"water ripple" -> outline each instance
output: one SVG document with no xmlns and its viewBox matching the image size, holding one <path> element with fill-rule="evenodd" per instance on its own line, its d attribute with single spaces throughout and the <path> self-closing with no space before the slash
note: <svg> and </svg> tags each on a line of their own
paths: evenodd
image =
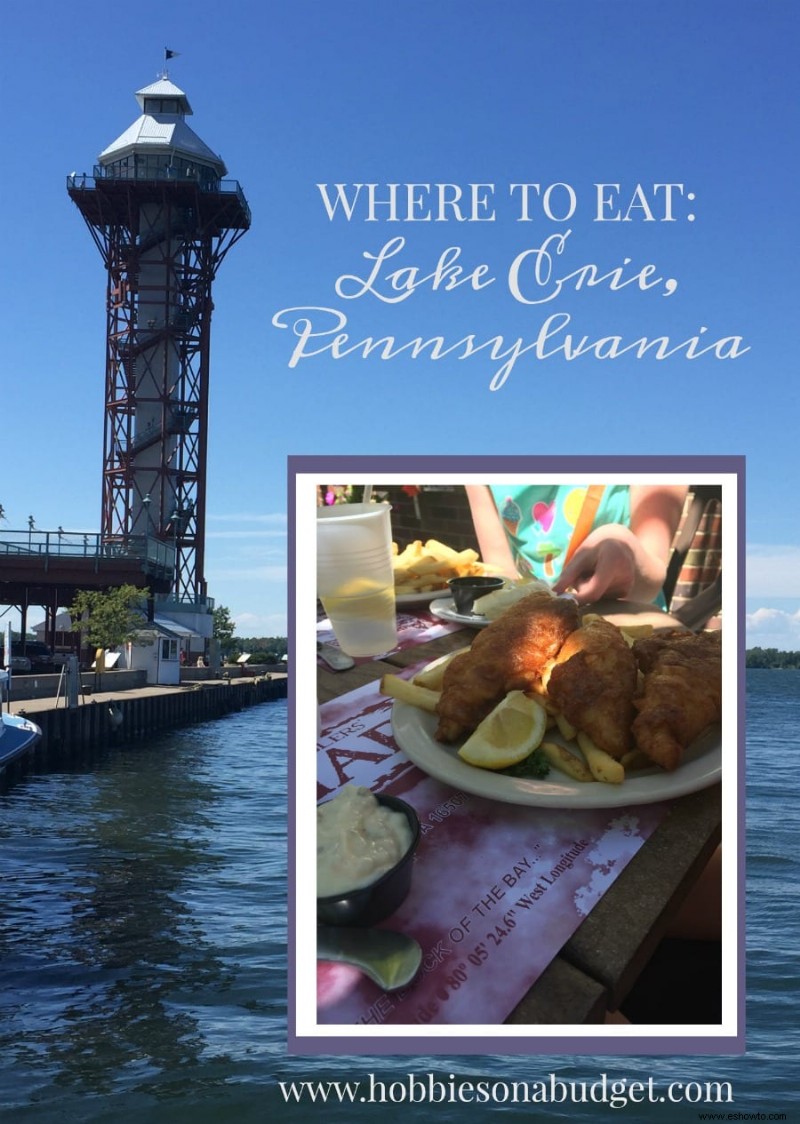
<svg viewBox="0 0 800 1124">
<path fill-rule="evenodd" d="M 798 868 L 796 813 L 785 795 L 797 788 L 792 748 L 800 718 L 800 674 L 765 672 L 748 677 L 747 999 L 749 1052 L 742 1058 L 419 1057 L 295 1058 L 286 1055 L 286 704 L 274 703 L 100 757 L 90 764 L 28 778 L 0 800 L 0 835 L 4 873 L 0 916 L 0 1102 L 13 1120 L 42 1124 L 72 1120 L 102 1124 L 169 1124 L 186 1119 L 195 1124 L 260 1124 L 272 1111 L 288 1122 L 309 1120 L 308 1109 L 284 1105 L 275 1082 L 312 1077 L 336 1080 L 433 1072 L 445 1079 L 538 1080 L 551 1071 L 566 1079 L 591 1080 L 604 1070 L 610 1076 L 652 1074 L 657 1081 L 731 1079 L 742 1102 L 758 1108 L 785 1108 L 796 1096 L 787 1061 L 800 1047 L 795 1015 L 800 954 L 796 931 Z M 463 1120 L 463 1105 L 436 1105 L 436 1124 Z M 591 1113 L 551 1105 L 543 1119 L 591 1118 Z M 640 1117 L 629 1107 L 625 1121 L 688 1119 L 694 1111 Z M 349 1124 L 353 1112 L 328 1106 L 324 1118 Z M 385 1119 L 385 1106 L 359 1109 L 358 1120 Z M 406 1116 L 430 1119 L 430 1112 L 408 1108 Z"/>
</svg>

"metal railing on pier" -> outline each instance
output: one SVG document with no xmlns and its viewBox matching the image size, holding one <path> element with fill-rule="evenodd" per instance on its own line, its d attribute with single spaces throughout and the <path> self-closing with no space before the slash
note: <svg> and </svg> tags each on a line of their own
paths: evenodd
<svg viewBox="0 0 800 1124">
<path fill-rule="evenodd" d="M 105 538 L 98 533 L 70 532 L 60 529 L 53 531 L 30 529 L 26 530 L 0 530 L 0 555 L 27 556 L 45 560 L 45 565 L 51 559 L 68 560 L 78 558 L 105 560 L 113 558 L 128 560 L 141 564 L 145 570 L 169 573 L 174 570 L 176 554 L 175 545 L 155 539 L 152 535 L 139 534 L 112 540 Z"/>
</svg>

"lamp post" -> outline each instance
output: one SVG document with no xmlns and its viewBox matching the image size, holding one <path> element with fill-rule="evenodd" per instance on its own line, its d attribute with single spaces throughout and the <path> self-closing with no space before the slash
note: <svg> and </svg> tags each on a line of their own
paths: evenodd
<svg viewBox="0 0 800 1124">
<path fill-rule="evenodd" d="M 150 515 L 150 511 L 151 497 L 149 491 L 142 499 L 142 505 L 145 511 L 145 560 L 149 560 Z"/>
<path fill-rule="evenodd" d="M 174 589 L 173 594 L 176 602 L 179 598 L 179 578 L 180 570 L 178 562 L 178 535 L 181 528 L 181 509 L 179 504 L 172 513 L 166 529 L 172 529 L 174 558 Z"/>
</svg>

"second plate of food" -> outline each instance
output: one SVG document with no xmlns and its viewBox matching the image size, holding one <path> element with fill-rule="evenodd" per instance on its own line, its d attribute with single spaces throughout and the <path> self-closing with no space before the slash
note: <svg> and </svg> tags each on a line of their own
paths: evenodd
<svg viewBox="0 0 800 1124">
<path fill-rule="evenodd" d="M 401 593 L 396 593 L 395 598 L 397 606 L 401 607 L 406 605 L 425 604 L 440 599 L 445 595 L 446 591 L 440 588 L 436 590 L 416 591 L 412 591 Z"/>
<path fill-rule="evenodd" d="M 456 609 L 453 599 L 449 597 L 442 597 L 440 592 L 439 599 L 431 601 L 430 610 L 432 614 L 447 622 L 463 624 L 478 629 L 484 628 L 490 623 L 487 617 L 477 614 L 461 614 Z"/>
</svg>

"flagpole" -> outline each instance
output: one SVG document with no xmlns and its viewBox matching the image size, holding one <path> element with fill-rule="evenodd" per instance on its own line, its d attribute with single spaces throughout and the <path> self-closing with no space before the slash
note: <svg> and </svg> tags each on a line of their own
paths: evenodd
<svg viewBox="0 0 800 1124">
<path fill-rule="evenodd" d="M 178 56 L 179 52 L 177 52 L 165 47 L 164 50 L 164 64 L 162 76 L 164 79 L 168 78 L 168 72 L 167 63 L 170 59 Z"/>
</svg>

